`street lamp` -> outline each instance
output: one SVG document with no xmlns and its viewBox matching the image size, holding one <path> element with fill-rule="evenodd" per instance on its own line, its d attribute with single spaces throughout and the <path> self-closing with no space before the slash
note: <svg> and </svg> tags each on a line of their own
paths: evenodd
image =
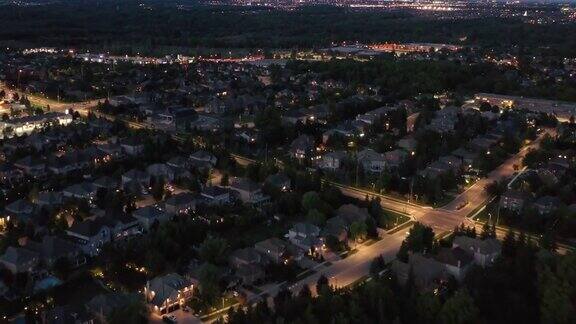
<svg viewBox="0 0 576 324">
<path fill-rule="evenodd" d="M 20 87 L 20 78 L 22 71 L 21 69 L 18 70 L 17 79 L 17 89 L 21 88 Z"/>
</svg>

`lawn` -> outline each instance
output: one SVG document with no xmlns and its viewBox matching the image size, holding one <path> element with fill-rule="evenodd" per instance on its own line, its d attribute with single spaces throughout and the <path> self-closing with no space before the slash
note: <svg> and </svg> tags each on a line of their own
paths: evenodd
<svg viewBox="0 0 576 324">
<path fill-rule="evenodd" d="M 103 287 L 87 274 L 86 274 L 67 282 L 51 291 L 50 293 L 53 297 L 56 304 L 61 305 L 73 304 L 77 305 L 81 305 L 85 304 L 96 295 L 100 294 L 109 293 Z"/>
</svg>

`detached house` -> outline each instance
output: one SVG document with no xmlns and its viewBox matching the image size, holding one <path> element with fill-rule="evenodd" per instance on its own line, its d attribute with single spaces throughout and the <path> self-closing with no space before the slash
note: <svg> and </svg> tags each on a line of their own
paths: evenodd
<svg viewBox="0 0 576 324">
<path fill-rule="evenodd" d="M 170 216 L 165 212 L 155 206 L 147 206 L 135 210 L 132 214 L 133 217 L 138 220 L 144 230 L 149 230 L 152 225 L 156 222 L 160 224 L 165 222 L 169 220 Z"/>
<path fill-rule="evenodd" d="M 169 198 L 165 201 L 165 209 L 167 213 L 175 215 L 181 214 L 185 214 L 192 211 L 195 211 L 196 207 L 196 200 L 194 196 L 190 193 L 180 193 L 175 195 L 174 195 Z"/>
<path fill-rule="evenodd" d="M 474 258 L 474 262 L 482 267 L 492 265 L 501 253 L 502 244 L 497 239 L 493 238 L 481 240 L 481 239 L 464 236 L 459 236 L 454 238 L 453 247 L 458 247 L 472 254 Z"/>
<path fill-rule="evenodd" d="M 344 151 L 336 151 L 334 152 L 330 152 L 325 154 L 320 161 L 319 166 L 322 169 L 331 171 L 335 171 L 341 168 L 344 161 L 348 158 L 348 154 Z"/>
<path fill-rule="evenodd" d="M 95 256 L 99 254 L 102 246 L 111 241 L 112 237 L 111 229 L 105 222 L 102 217 L 94 219 L 87 219 L 73 224 L 66 232 L 70 237 L 82 250 L 86 254 L 90 256 Z"/>
<path fill-rule="evenodd" d="M 62 192 L 63 196 L 66 198 L 84 199 L 90 202 L 92 202 L 96 195 L 97 191 L 97 187 L 93 183 L 87 182 L 81 182 L 83 183 L 76 184 L 65 188 Z"/>
<path fill-rule="evenodd" d="M 44 207 L 49 208 L 53 208 L 59 206 L 63 203 L 63 195 L 61 192 L 53 191 L 41 191 L 43 192 L 39 192 L 38 197 L 37 197 L 35 202 L 40 208 Z"/>
<path fill-rule="evenodd" d="M 130 138 L 124 139 L 120 141 L 120 145 L 123 151 L 128 155 L 133 156 L 137 156 L 143 153 L 144 151 L 144 144 L 141 139 L 132 137 L 134 138 Z"/>
<path fill-rule="evenodd" d="M 269 197 L 263 194 L 262 190 L 260 185 L 247 178 L 235 178 L 230 185 L 230 189 L 234 191 L 238 194 L 241 201 L 245 203 L 256 204 L 256 205 L 266 203 L 269 199 Z"/>
<path fill-rule="evenodd" d="M 251 248 L 247 248 L 243 249 L 240 249 L 233 252 L 230 257 L 230 264 L 235 270 L 235 274 L 240 280 L 244 285 L 250 285 L 259 280 L 263 279 L 265 274 L 261 267 L 262 261 L 262 257 L 255 249 Z"/>
<path fill-rule="evenodd" d="M 288 243 L 278 238 L 270 238 L 255 244 L 255 249 L 260 253 L 275 263 L 287 263 L 289 259 L 288 247 Z"/>
<path fill-rule="evenodd" d="M 149 165 L 146 170 L 150 176 L 155 178 L 156 180 L 161 179 L 166 182 L 170 182 L 174 180 L 175 176 L 174 170 L 169 166 L 167 164 L 159 163 Z"/>
<path fill-rule="evenodd" d="M 534 206 L 538 211 L 540 215 L 549 215 L 556 211 L 560 206 L 562 202 L 558 197 L 552 196 L 542 196 L 534 202 Z"/>
<path fill-rule="evenodd" d="M 163 276 L 157 277 L 147 282 L 144 292 L 145 297 L 151 311 L 159 315 L 171 312 L 185 305 L 188 300 L 193 297 L 193 286 L 192 282 L 178 274 L 174 273 L 170 273 Z"/>
<path fill-rule="evenodd" d="M 321 249 L 323 245 L 323 241 L 320 238 L 320 228 L 312 224 L 308 223 L 296 223 L 289 231 L 287 235 L 286 235 L 289 241 L 296 246 L 306 251 L 312 250 Z"/>
<path fill-rule="evenodd" d="M 228 204 L 232 202 L 232 197 L 229 189 L 218 186 L 210 186 L 204 188 L 201 193 L 201 196 L 208 205 L 224 205 Z"/>
<path fill-rule="evenodd" d="M 272 175 L 271 175 L 266 178 L 265 183 L 270 185 L 273 187 L 278 189 L 282 191 L 287 191 L 291 190 L 291 180 L 286 174 L 282 173 L 277 173 Z"/>
<path fill-rule="evenodd" d="M 10 246 L 2 256 L 0 256 L 0 265 L 1 265 L 13 274 L 20 273 L 30 273 L 34 272 L 36 267 L 39 263 L 40 259 L 40 255 L 37 253 L 24 248 L 18 247 L 14 247 Z"/>
<path fill-rule="evenodd" d="M 508 190 L 502 194 L 499 203 L 501 208 L 517 212 L 521 211 L 524 207 L 529 198 L 529 195 L 523 192 L 515 190 Z"/>
<path fill-rule="evenodd" d="M 217 162 L 217 158 L 211 153 L 207 151 L 201 150 L 196 152 L 195 152 L 190 155 L 190 160 L 192 165 L 201 168 L 211 168 L 215 166 Z"/>
<path fill-rule="evenodd" d="M 386 159 L 384 155 L 376 152 L 371 149 L 365 149 L 357 153 L 357 160 L 362 166 L 365 172 L 377 173 L 381 173 L 386 167 Z"/>
<path fill-rule="evenodd" d="M 6 213 L 19 219 L 24 220 L 30 218 L 34 214 L 36 210 L 36 206 L 27 200 L 23 199 L 19 199 L 5 206 Z"/>
<path fill-rule="evenodd" d="M 85 263 L 86 259 L 80 248 L 71 242 L 57 236 L 50 236 L 48 235 L 43 237 L 42 241 L 39 242 L 28 240 L 23 245 L 24 248 L 37 253 L 45 265 L 52 267 L 58 260 L 63 259 L 67 260 L 72 267 L 77 267 Z"/>
<path fill-rule="evenodd" d="M 131 169 L 122 175 L 122 185 L 123 187 L 132 182 L 134 183 L 138 183 L 140 185 L 144 188 L 148 188 L 150 184 L 150 175 L 146 172 L 135 169 Z"/>
<path fill-rule="evenodd" d="M 14 162 L 14 166 L 19 169 L 25 174 L 32 177 L 38 177 L 42 176 L 46 174 L 46 165 L 44 161 L 38 159 L 31 156 L 29 156 Z"/>
<path fill-rule="evenodd" d="M 447 272 L 459 281 L 463 280 L 467 272 L 473 263 L 474 257 L 467 251 L 459 247 L 455 247 L 453 248 L 441 248 L 435 258 L 439 262 L 444 265 Z"/>
<path fill-rule="evenodd" d="M 290 155 L 294 158 L 301 160 L 311 156 L 315 149 L 314 140 L 310 136 L 306 135 L 301 135 L 291 142 L 290 149 Z"/>
</svg>

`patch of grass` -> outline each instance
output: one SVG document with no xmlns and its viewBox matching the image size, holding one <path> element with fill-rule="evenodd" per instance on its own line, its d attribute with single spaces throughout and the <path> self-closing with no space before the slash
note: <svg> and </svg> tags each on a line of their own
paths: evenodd
<svg viewBox="0 0 576 324">
<path fill-rule="evenodd" d="M 387 232 L 387 234 L 394 234 L 400 231 L 410 227 L 414 224 L 414 221 L 410 220 L 402 224 Z"/>
<path fill-rule="evenodd" d="M 99 294 L 107 293 L 107 291 L 98 283 L 87 274 L 83 274 L 83 275 L 73 280 L 69 281 L 58 287 L 51 292 L 57 305 L 76 304 L 84 304 L 90 300 L 93 297 Z M 81 286 L 81 290 L 77 288 Z"/>
<path fill-rule="evenodd" d="M 302 280 L 316 273 L 317 272 L 311 269 L 305 270 L 307 271 L 302 272 L 296 276 L 296 278 L 292 281 L 290 282 L 293 283 Z"/>
</svg>

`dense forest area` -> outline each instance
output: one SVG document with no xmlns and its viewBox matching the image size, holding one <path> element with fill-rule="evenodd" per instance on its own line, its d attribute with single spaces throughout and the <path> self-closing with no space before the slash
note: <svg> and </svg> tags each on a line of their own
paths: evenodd
<svg viewBox="0 0 576 324">
<path fill-rule="evenodd" d="M 381 94 L 385 96 L 393 96 L 392 100 L 408 98 L 425 93 L 439 93 L 443 91 L 452 91 L 456 93 L 469 95 L 478 92 L 504 93 L 514 95 L 531 96 L 572 101 L 576 101 L 576 84 L 570 81 L 558 82 L 551 80 L 541 80 L 537 82 L 526 83 L 522 81 L 530 77 L 524 69 L 520 70 L 486 63 L 472 64 L 463 64 L 447 60 L 433 61 L 424 61 L 404 60 L 389 58 L 383 58 L 365 62 L 360 62 L 352 60 L 333 60 L 326 62 L 291 61 L 287 64 L 287 68 L 299 73 L 310 71 L 319 73 L 323 78 L 340 80 L 352 86 L 366 84 L 381 86 Z"/>
<path fill-rule="evenodd" d="M 530 25 L 516 19 L 487 18 L 459 20 L 434 20 L 413 16 L 408 13 L 354 11 L 344 8 L 315 6 L 301 8 L 290 11 L 262 8 L 202 6 L 192 4 L 182 5 L 172 1 L 96 1 L 76 0 L 36 6 L 24 6 L 4 5 L 0 13 L 0 44 L 12 46 L 69 46 L 99 49 L 125 53 L 136 51 L 147 53 L 160 53 L 169 49 L 189 50 L 201 47 L 236 48 L 282 48 L 327 46 L 332 42 L 346 41 L 379 42 L 387 41 L 406 42 L 416 41 L 458 43 L 464 38 L 463 44 L 488 46 L 494 49 L 519 45 L 531 50 L 555 51 L 556 54 L 574 56 L 576 48 L 576 24 Z"/>
</svg>

